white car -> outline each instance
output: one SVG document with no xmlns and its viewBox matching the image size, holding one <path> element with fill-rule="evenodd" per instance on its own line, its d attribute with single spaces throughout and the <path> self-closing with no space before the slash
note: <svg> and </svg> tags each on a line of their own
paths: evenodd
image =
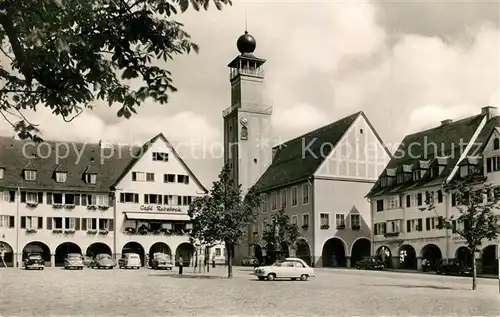
<svg viewBox="0 0 500 317">
<path fill-rule="evenodd" d="M 296 258 L 287 258 L 283 261 L 278 261 L 270 266 L 261 266 L 254 269 L 254 273 L 258 278 L 259 280 L 263 280 L 267 278 L 267 280 L 272 281 L 276 279 L 288 279 L 295 280 L 299 278 L 300 280 L 305 281 L 310 277 L 315 277 L 314 269 L 307 265 L 302 259 Z"/>
</svg>

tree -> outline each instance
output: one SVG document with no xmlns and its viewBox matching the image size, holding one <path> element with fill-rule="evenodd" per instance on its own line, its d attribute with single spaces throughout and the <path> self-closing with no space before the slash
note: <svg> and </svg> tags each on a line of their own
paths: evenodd
<svg viewBox="0 0 500 317">
<path fill-rule="evenodd" d="M 272 254 L 278 259 L 282 259 L 283 253 L 282 246 L 285 245 L 295 248 L 296 242 L 300 236 L 300 232 L 298 226 L 290 222 L 290 217 L 286 214 L 284 209 L 282 209 L 272 217 L 272 223 L 267 225 L 264 229 L 262 240 L 263 239 L 268 256 Z"/>
<path fill-rule="evenodd" d="M 54 114 L 70 122 L 86 108 L 92 109 L 94 100 L 105 100 L 110 106 L 114 103 L 122 104 L 116 116 L 129 118 L 148 97 L 162 104 L 167 103 L 169 93 L 176 91 L 170 72 L 158 66 L 157 60 L 169 61 L 178 55 L 200 50 L 190 39 L 190 35 L 183 30 L 183 25 L 171 18 L 175 14 L 186 11 L 190 5 L 198 12 L 201 8 L 207 10 L 211 1 L 220 9 L 232 0 L 1 0 L 0 5 L 0 56 L 10 61 L 10 67 L 5 62 L 0 67 L 0 114 L 11 125 L 21 138 L 37 138 L 38 127 L 26 119 L 25 110 L 36 111 L 39 106 L 49 107 Z M 142 85 L 134 83 L 134 87 L 125 81 L 137 78 Z"/>
<path fill-rule="evenodd" d="M 461 179 L 443 185 L 443 191 L 449 195 L 453 195 L 455 200 L 458 211 L 458 215 L 452 215 L 449 217 L 444 217 L 438 214 L 439 222 L 439 229 L 445 228 L 454 232 L 465 240 L 467 249 L 469 250 L 472 259 L 472 289 L 476 291 L 477 285 L 477 273 L 475 256 L 484 240 L 494 240 L 500 234 L 499 217 L 494 211 L 499 209 L 500 192 L 498 188 L 494 188 L 491 184 L 485 183 L 486 179 L 482 174 L 475 173 Z M 426 201 L 429 210 L 437 213 L 433 195 L 428 192 L 426 194 Z"/>
<path fill-rule="evenodd" d="M 212 246 L 222 241 L 225 245 L 228 264 L 228 278 L 232 278 L 232 266 L 233 248 L 238 245 L 240 241 L 245 234 L 249 223 L 254 223 L 257 217 L 261 199 L 251 188 L 244 198 L 242 196 L 241 185 L 236 184 L 233 179 L 231 169 L 226 164 L 219 175 L 219 179 L 213 183 L 213 187 L 208 194 L 193 201 L 189 208 L 188 213 L 191 218 L 193 223 L 193 227 L 190 233 L 191 239 L 208 246 Z"/>
</svg>

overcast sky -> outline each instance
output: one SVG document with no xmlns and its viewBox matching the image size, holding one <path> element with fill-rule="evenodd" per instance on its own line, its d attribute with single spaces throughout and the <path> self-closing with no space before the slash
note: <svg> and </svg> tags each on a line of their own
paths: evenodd
<svg viewBox="0 0 500 317">
<path fill-rule="evenodd" d="M 178 16 L 200 48 L 200 54 L 179 57 L 165 65 L 173 74 L 175 84 L 179 91 L 171 96 L 169 105 L 146 103 L 139 110 L 139 115 L 129 120 L 116 119 L 116 109 L 103 105 L 67 124 L 43 111 L 37 112 L 36 122 L 41 124 L 45 139 L 96 141 L 103 139 L 113 142 L 142 142 L 162 131 L 174 145 L 184 143 L 179 149 L 192 169 L 208 188 L 223 164 L 219 145 L 222 141 L 222 110 L 229 106 L 230 88 L 227 65 L 237 54 L 236 41 L 245 29 L 245 10 L 248 17 L 248 30 L 257 40 L 256 56 L 266 59 L 266 94 L 274 108 L 273 129 L 276 140 L 288 139 L 360 110 L 364 111 L 385 142 L 392 148 L 408 133 L 437 125 L 444 119 L 461 117 L 480 112 L 480 107 L 499 104 L 499 4 L 492 1 L 458 2 L 437 2 L 420 0 L 408 2 L 304 1 L 236 1 L 221 11 L 191 12 Z M 2 123 L 0 133 L 8 135 L 14 134 Z"/>
</svg>

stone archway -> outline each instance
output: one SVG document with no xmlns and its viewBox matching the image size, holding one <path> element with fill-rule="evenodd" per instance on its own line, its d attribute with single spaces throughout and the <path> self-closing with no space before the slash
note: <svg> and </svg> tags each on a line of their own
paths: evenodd
<svg viewBox="0 0 500 317">
<path fill-rule="evenodd" d="M 481 258 L 482 270 L 482 274 L 498 274 L 498 263 L 496 257 L 496 246 L 494 245 L 489 245 L 482 250 Z"/>
<path fill-rule="evenodd" d="M 307 264 L 311 266 L 311 254 L 309 245 L 306 240 L 302 239 L 300 239 L 296 244 L 296 257 L 301 259 L 305 261 Z"/>
<path fill-rule="evenodd" d="M 64 260 L 67 255 L 67 254 L 74 253 L 82 254 L 81 248 L 76 244 L 72 242 L 66 242 L 61 244 L 56 248 L 55 253 L 55 266 L 64 266 Z"/>
<path fill-rule="evenodd" d="M 86 250 L 86 254 L 85 255 L 93 257 L 97 256 L 99 254 L 107 254 L 111 256 L 112 256 L 112 250 L 107 244 L 100 242 L 90 244 Z"/>
<path fill-rule="evenodd" d="M 371 250 L 371 241 L 367 238 L 362 237 L 364 238 L 360 238 L 356 239 L 352 245 L 351 250 L 351 266 L 355 266 L 356 262 L 360 261 L 365 257 L 366 257 L 370 256 Z"/>
<path fill-rule="evenodd" d="M 3 263 L 0 258 L 0 266 L 0 267 L 4 267 L 5 264 L 8 267 L 14 267 L 14 254 L 13 249 L 8 243 L 0 241 L 0 257 L 3 253 Z"/>
<path fill-rule="evenodd" d="M 179 256 L 182 256 L 184 266 L 188 267 L 191 264 L 193 256 L 195 252 L 195 248 L 192 244 L 185 242 L 184 242 L 177 247 L 175 254 L 176 259 L 175 263 L 177 264 Z"/>
<path fill-rule="evenodd" d="M 421 258 L 429 260 L 431 269 L 435 269 L 439 265 L 442 259 L 442 253 L 440 249 L 437 245 L 433 244 L 426 244 L 422 249 L 420 253 Z"/>
<path fill-rule="evenodd" d="M 464 265 L 472 267 L 472 262 L 473 258 L 472 254 L 468 248 L 464 246 L 462 246 L 458 248 L 455 253 L 455 259 L 461 263 L 465 264 Z"/>
<path fill-rule="evenodd" d="M 404 245 L 399 248 L 399 258 L 400 256 L 399 264 L 399 268 L 403 269 L 416 270 L 417 270 L 417 263 L 416 252 L 413 246 L 409 245 Z"/>
<path fill-rule="evenodd" d="M 345 244 L 340 238 L 334 237 L 329 239 L 324 243 L 322 251 L 322 267 L 346 267 L 347 262 L 346 261 L 346 251 Z"/>
<path fill-rule="evenodd" d="M 44 261 L 46 266 L 50 266 L 51 264 L 51 254 L 50 249 L 45 243 L 38 241 L 32 241 L 24 246 L 22 254 L 22 258 L 23 262 L 24 260 L 29 253 L 40 253 Z"/>
<path fill-rule="evenodd" d="M 381 260 L 384 264 L 384 267 L 387 268 L 391 268 L 392 266 L 392 254 L 390 248 L 386 246 L 381 246 L 377 249 L 376 253 L 376 257 Z"/>
<path fill-rule="evenodd" d="M 145 264 L 145 251 L 141 244 L 137 242 L 132 241 L 125 244 L 122 249 L 122 254 L 130 253 L 134 253 L 138 254 L 141 260 L 141 265 L 144 266 Z"/>
</svg>

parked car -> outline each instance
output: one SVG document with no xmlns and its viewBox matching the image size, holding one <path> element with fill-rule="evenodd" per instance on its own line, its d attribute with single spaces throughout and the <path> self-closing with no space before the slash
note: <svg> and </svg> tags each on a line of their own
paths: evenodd
<svg viewBox="0 0 500 317">
<path fill-rule="evenodd" d="M 170 255 L 162 253 L 155 253 L 151 263 L 151 268 L 154 269 L 164 269 L 171 270 L 173 269 L 173 265 L 172 260 Z"/>
<path fill-rule="evenodd" d="M 68 253 L 64 260 L 64 265 L 65 269 L 75 269 L 82 270 L 84 266 L 83 261 L 82 255 L 77 253 Z"/>
<path fill-rule="evenodd" d="M 42 255 L 39 253 L 29 253 L 26 257 L 24 261 L 24 266 L 26 270 L 36 269 L 39 270 L 43 270 L 45 265 L 45 261 L 43 259 Z"/>
<path fill-rule="evenodd" d="M 455 275 L 467 276 L 471 276 L 472 274 L 472 268 L 469 266 L 464 264 L 459 261 L 453 261 L 449 263 L 441 263 L 437 266 L 436 270 L 436 274 Z"/>
<path fill-rule="evenodd" d="M 118 260 L 118 264 L 119 268 L 130 268 L 139 269 L 141 266 L 141 259 L 139 255 L 135 253 L 126 253 L 122 255 L 122 257 Z"/>
<path fill-rule="evenodd" d="M 364 257 L 361 261 L 357 261 L 355 266 L 357 269 L 376 270 L 380 270 L 384 269 L 384 265 L 383 262 L 376 258 L 371 256 L 367 257 Z"/>
<path fill-rule="evenodd" d="M 258 278 L 260 280 L 266 280 L 272 281 L 276 279 L 286 279 L 297 280 L 298 278 L 303 281 L 305 281 L 310 277 L 315 277 L 314 269 L 307 265 L 307 263 L 301 259 L 297 258 L 287 258 L 283 261 L 276 261 L 273 265 L 269 266 L 259 266 L 254 269 L 254 273 Z"/>
<path fill-rule="evenodd" d="M 254 267 L 259 265 L 260 264 L 257 258 L 253 257 L 246 257 L 242 259 L 241 264 L 243 266 L 254 266 Z"/>
<path fill-rule="evenodd" d="M 91 267 L 92 263 L 94 262 L 94 258 L 93 257 L 84 255 L 82 258 L 83 262 L 83 265 L 87 267 Z"/>
<path fill-rule="evenodd" d="M 98 254 L 95 258 L 95 259 L 91 265 L 92 268 L 96 268 L 101 269 L 99 268 L 109 269 L 113 269 L 113 268 L 115 265 L 114 261 L 112 260 L 110 255 L 106 254 Z"/>
</svg>

